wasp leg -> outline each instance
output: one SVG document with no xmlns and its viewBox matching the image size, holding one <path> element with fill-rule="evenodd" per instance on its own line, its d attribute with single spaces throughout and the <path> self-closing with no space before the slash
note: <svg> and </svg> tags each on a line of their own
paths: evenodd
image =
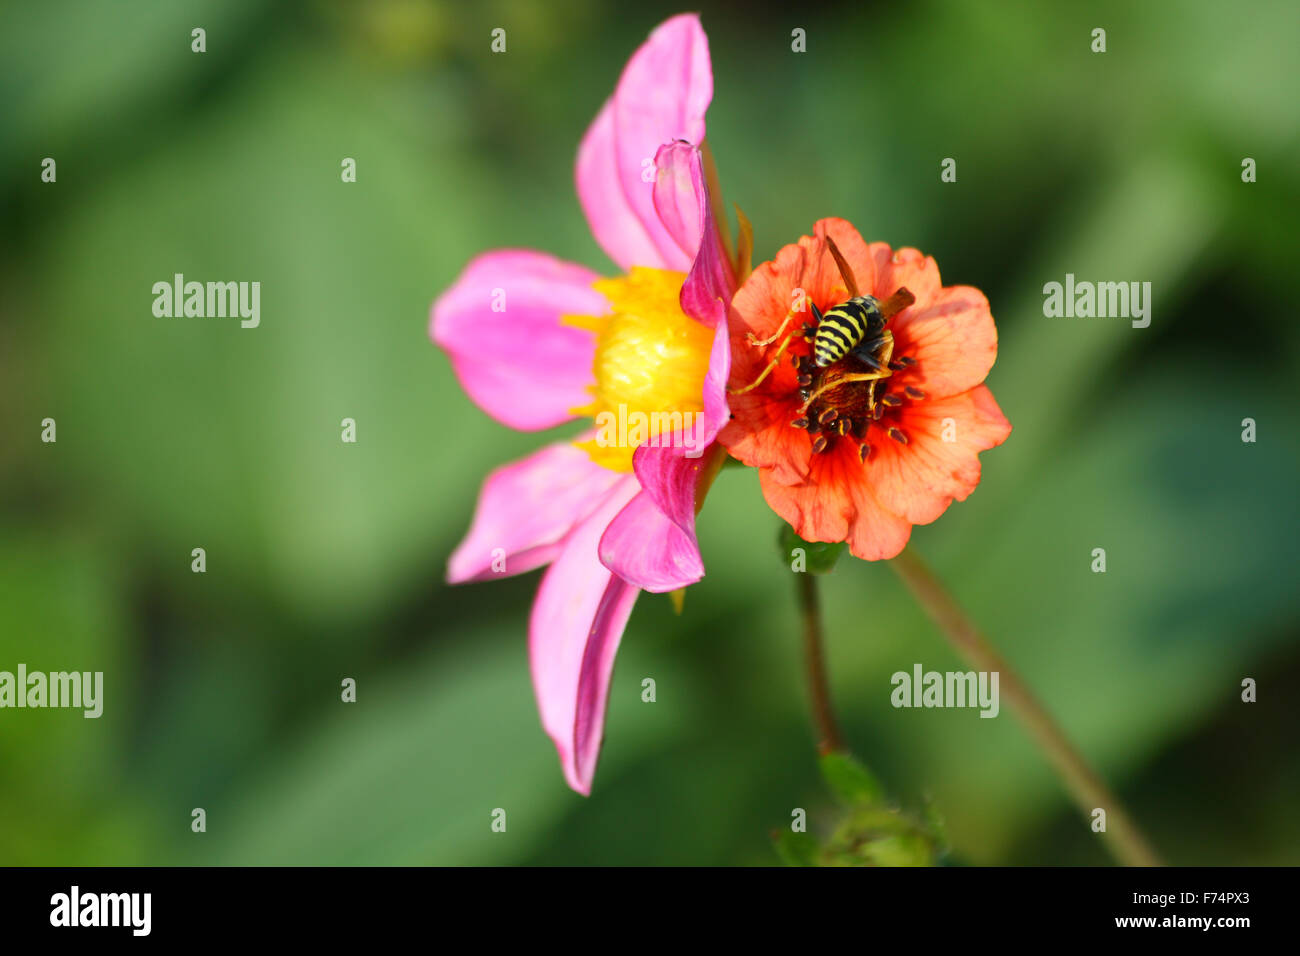
<svg viewBox="0 0 1300 956">
<path fill-rule="evenodd" d="M 888 357 L 881 359 L 876 357 L 876 352 L 880 351 L 883 353 L 892 352 L 892 339 L 883 336 L 862 342 L 849 353 L 868 367 L 878 371 L 883 371 L 887 369 L 890 363 Z"/>
<path fill-rule="evenodd" d="M 775 334 L 766 339 L 758 339 L 753 332 L 747 333 L 746 338 L 749 344 L 756 347 L 764 347 L 770 345 L 779 339 L 786 328 L 794 317 L 796 313 L 790 312 L 781 324 Z"/>
<path fill-rule="evenodd" d="M 732 394 L 743 394 L 752 390 L 762 383 L 771 372 L 779 365 L 781 355 L 789 344 L 793 335 L 788 335 L 777 350 L 772 360 L 758 377 L 748 385 L 739 389 L 728 388 L 728 392 Z"/>
<path fill-rule="evenodd" d="M 880 355 L 878 368 L 886 373 L 886 377 L 892 375 L 893 364 L 891 360 L 894 348 L 894 338 L 891 332 L 885 332 L 880 338 L 882 342 L 879 347 Z M 868 398 L 870 411 L 873 420 L 877 420 L 881 413 L 875 400 L 876 386 L 872 384 Z M 889 404 L 883 398 L 882 403 Z"/>
</svg>

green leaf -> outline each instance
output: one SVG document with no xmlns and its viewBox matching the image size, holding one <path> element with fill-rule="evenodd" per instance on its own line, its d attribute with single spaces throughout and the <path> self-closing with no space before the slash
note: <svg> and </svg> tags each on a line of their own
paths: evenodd
<svg viewBox="0 0 1300 956">
<path fill-rule="evenodd" d="M 823 855 L 827 865 L 852 866 L 929 866 L 934 864 L 937 852 L 936 842 L 933 836 L 925 827 L 900 811 L 886 808 L 864 808 L 850 813 L 840 825 L 827 843 Z"/>
<path fill-rule="evenodd" d="M 821 848 L 816 838 L 805 832 L 796 832 L 787 829 L 773 832 L 773 847 L 784 864 L 788 866 L 808 867 L 820 865 Z"/>
<path fill-rule="evenodd" d="M 778 538 L 778 544 L 783 562 L 791 563 L 801 555 L 795 553 L 801 551 L 805 566 L 795 570 L 805 570 L 809 573 L 826 574 L 832 571 L 844 549 L 844 542 L 831 543 L 809 542 L 803 539 L 788 525 L 782 525 Z"/>
<path fill-rule="evenodd" d="M 862 764 L 849 754 L 834 752 L 821 756 L 819 761 L 821 772 L 827 784 L 840 802 L 849 807 L 878 805 L 883 798 L 883 788 L 873 774 Z"/>
<path fill-rule="evenodd" d="M 930 794 L 926 793 L 923 797 L 922 807 L 920 812 L 922 825 L 932 838 L 936 854 L 941 856 L 947 854 L 950 849 L 950 843 L 947 835 L 944 817 Z"/>
</svg>

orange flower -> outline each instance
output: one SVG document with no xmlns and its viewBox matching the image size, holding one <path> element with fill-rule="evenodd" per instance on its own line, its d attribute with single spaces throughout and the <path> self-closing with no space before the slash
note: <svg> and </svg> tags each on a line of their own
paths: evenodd
<svg viewBox="0 0 1300 956">
<path fill-rule="evenodd" d="M 983 382 L 996 359 L 997 333 L 985 295 L 967 286 L 942 287 L 936 261 L 908 247 L 894 252 L 886 243 L 867 244 L 848 221 L 825 218 L 807 235 L 756 269 L 732 299 L 729 321 L 733 357 L 730 404 L 733 417 L 718 438 L 735 458 L 759 469 L 762 490 L 769 505 L 807 541 L 848 543 L 851 553 L 867 561 L 895 557 L 907 543 L 913 525 L 934 522 L 954 500 L 965 500 L 981 479 L 978 453 L 1003 443 L 1012 428 Z M 850 289 L 835 260 L 827 236 L 842 255 L 861 293 L 879 299 L 886 314 L 908 301 L 905 289 L 915 301 L 887 319 L 893 342 L 886 377 L 866 381 L 869 368 L 851 354 L 823 368 L 812 359 L 811 334 L 813 304 L 823 313 L 850 298 Z M 778 363 L 758 385 L 747 390 L 775 359 Z"/>
</svg>

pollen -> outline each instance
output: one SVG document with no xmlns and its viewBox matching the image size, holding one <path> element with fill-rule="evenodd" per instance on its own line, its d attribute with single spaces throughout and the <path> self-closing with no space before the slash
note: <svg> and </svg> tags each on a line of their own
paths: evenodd
<svg viewBox="0 0 1300 956">
<path fill-rule="evenodd" d="M 574 414 L 593 417 L 597 426 L 596 438 L 576 443 L 599 465 L 620 472 L 632 472 L 632 456 L 638 445 L 679 428 L 703 410 L 702 397 L 714 332 L 681 311 L 679 298 L 685 275 L 673 271 L 636 267 L 625 277 L 598 280 L 593 287 L 607 298 L 612 312 L 604 316 L 566 316 L 563 323 L 592 331 L 596 336 L 591 403 L 573 410 Z"/>
</svg>

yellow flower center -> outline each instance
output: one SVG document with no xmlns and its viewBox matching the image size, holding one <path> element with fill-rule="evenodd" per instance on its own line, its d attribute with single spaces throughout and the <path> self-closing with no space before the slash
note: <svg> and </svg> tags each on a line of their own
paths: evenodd
<svg viewBox="0 0 1300 956">
<path fill-rule="evenodd" d="M 564 323 L 596 332 L 591 403 L 572 412 L 595 418 L 598 433 L 594 439 L 577 443 L 595 463 L 615 471 L 631 472 L 633 452 L 640 444 L 683 427 L 703 411 L 702 394 L 714 335 L 708 328 L 680 311 L 679 294 L 686 276 L 673 271 L 636 267 L 625 277 L 599 280 L 592 286 L 609 300 L 613 313 L 605 316 L 565 316 Z"/>
</svg>

